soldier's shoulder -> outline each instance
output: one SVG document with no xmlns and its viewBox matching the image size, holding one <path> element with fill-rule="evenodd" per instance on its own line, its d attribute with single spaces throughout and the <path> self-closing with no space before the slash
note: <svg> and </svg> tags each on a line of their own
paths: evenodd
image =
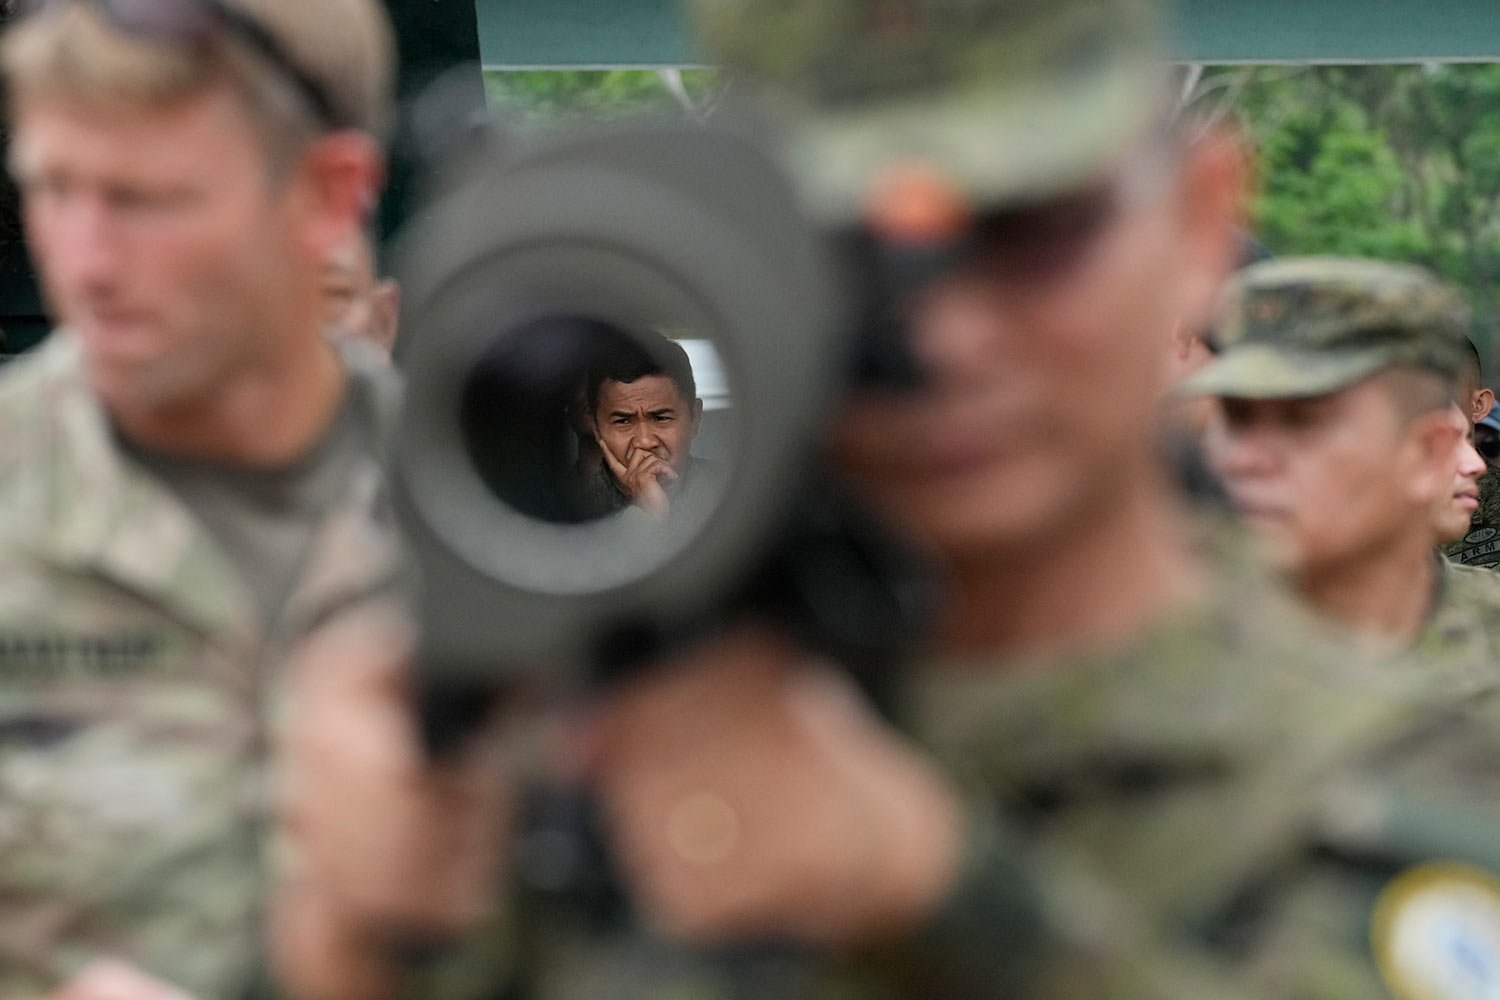
<svg viewBox="0 0 1500 1000">
<path fill-rule="evenodd" d="M 1456 598 L 1484 603 L 1491 603 L 1500 609 L 1500 572 L 1493 568 L 1485 566 L 1470 565 L 1447 559 L 1445 565 L 1448 585 Z"/>
<path fill-rule="evenodd" d="M 1455 651 L 1464 653 L 1481 676 L 1500 682 L 1500 610 L 1500 573 L 1492 568 L 1459 564 L 1446 560 L 1442 563 L 1443 589 L 1428 634 L 1417 653 Z"/>
<path fill-rule="evenodd" d="M 64 335 L 53 335 L 39 347 L 10 361 L 0 369 L 0 402 L 8 403 L 26 400 L 43 400 L 65 388 L 75 387 L 82 384 L 81 357 L 76 342 Z"/>
<path fill-rule="evenodd" d="M 1343 632 L 1331 626 L 1291 589 L 1285 579 L 1268 566 L 1250 534 L 1241 525 L 1220 515 L 1200 529 L 1199 560 L 1201 575 L 1199 641 L 1217 647 L 1224 655 L 1274 659 L 1299 665 L 1314 661 L 1332 666 L 1354 665 L 1361 660 Z"/>
<path fill-rule="evenodd" d="M 86 390 L 76 346 L 63 338 L 55 337 L 32 352 L 8 363 L 0 371 L 0 478 L 13 475 L 32 461 L 44 459 L 50 423 L 49 416 Z"/>
</svg>

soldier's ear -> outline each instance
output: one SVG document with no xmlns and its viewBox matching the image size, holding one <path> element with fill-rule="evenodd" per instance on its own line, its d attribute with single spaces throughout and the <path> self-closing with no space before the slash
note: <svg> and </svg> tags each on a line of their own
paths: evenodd
<svg viewBox="0 0 1500 1000">
<path fill-rule="evenodd" d="M 1482 388 L 1476 391 L 1472 399 L 1472 408 L 1470 416 L 1471 422 L 1476 423 L 1489 414 L 1495 403 L 1495 394 L 1490 388 Z"/>
<path fill-rule="evenodd" d="M 384 164 L 379 144 L 371 137 L 355 131 L 342 131 L 315 139 L 297 167 L 306 197 L 304 232 L 313 259 L 325 260 L 362 236 L 362 229 L 374 209 L 384 177 Z"/>
</svg>

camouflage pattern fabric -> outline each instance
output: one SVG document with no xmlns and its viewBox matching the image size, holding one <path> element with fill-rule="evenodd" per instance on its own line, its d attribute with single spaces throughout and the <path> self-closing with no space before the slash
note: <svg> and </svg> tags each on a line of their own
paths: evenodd
<svg viewBox="0 0 1500 1000">
<path fill-rule="evenodd" d="M 1439 557 L 1441 575 L 1436 604 L 1431 619 L 1413 649 L 1412 664 L 1430 680 L 1436 693 L 1462 699 L 1467 693 L 1486 690 L 1500 680 L 1500 575 L 1483 568 L 1458 564 L 1448 559 Z"/>
<path fill-rule="evenodd" d="M 1341 258 L 1304 258 L 1269 261 L 1244 270 L 1234 283 L 1224 316 L 1213 337 L 1222 354 L 1184 384 L 1188 394 L 1260 399 L 1318 396 L 1345 388 L 1389 367 L 1415 367 L 1455 380 L 1464 368 L 1471 315 L 1461 296 L 1427 272 L 1410 266 Z"/>
<path fill-rule="evenodd" d="M 1480 508 L 1472 516 L 1468 533 L 1460 540 L 1444 547 L 1445 554 L 1456 563 L 1493 570 L 1500 565 L 1500 470 L 1490 469 L 1479 481 Z"/>
<path fill-rule="evenodd" d="M 1396 673 L 1411 672 L 1412 697 L 1435 704 L 1460 705 L 1500 684 L 1500 574 L 1454 563 L 1435 551 L 1433 557 L 1437 572 L 1431 611 L 1423 629 L 1407 651 L 1371 660 Z M 1324 619 L 1320 624 L 1327 632 L 1350 646 L 1361 644 L 1358 636 L 1339 623 Z"/>
<path fill-rule="evenodd" d="M 1017 0 L 1005 3 L 975 3 L 970 0 L 821 0 L 812 4 L 781 0 L 696 0 L 690 7 L 713 61 L 737 71 L 788 129 L 786 149 L 792 174 L 802 184 L 810 210 L 833 223 L 858 218 L 873 187 L 897 165 L 940 175 L 978 204 L 989 205 L 1034 201 L 1087 183 L 1164 117 L 1168 105 L 1160 5 L 1152 0 Z"/>
<path fill-rule="evenodd" d="M 836 965 L 781 952 L 686 955 L 636 923 L 610 927 L 523 906 L 505 934 L 486 941 L 498 968 L 524 954 L 521 996 L 546 1000 L 567 998 L 723 1000 L 749 996 L 804 996 L 822 1000 L 922 998 L 1121 998 L 1363 1000 L 1391 995 L 1370 944 L 1378 903 L 1403 873 L 1451 861 L 1500 877 L 1500 769 L 1492 766 L 1500 747 L 1493 685 L 1472 684 L 1466 697 L 1433 697 L 1411 665 L 1362 660 L 1328 641 L 1328 632 L 1236 555 L 1216 556 L 1210 584 L 1199 597 L 1128 647 L 1095 657 L 1064 661 L 931 663 L 919 671 L 907 700 L 911 732 L 967 790 L 974 820 L 964 878 L 929 928 L 881 952 Z M 487 992 L 436 991 L 443 1000 L 501 994 L 492 981 Z M 1460 960 L 1436 950 L 1429 957 L 1444 972 Z M 1479 1000 L 1489 994 L 1457 992 L 1443 997 Z M 1500 961 L 1500 942 L 1480 959 Z"/>
<path fill-rule="evenodd" d="M 266 754 L 282 653 L 332 613 L 390 585 L 398 562 L 394 536 L 373 517 L 381 478 L 374 456 L 363 464 L 343 500 L 327 513 L 279 622 L 261 621 L 257 603 L 215 543 L 171 494 L 122 454 L 83 378 L 77 347 L 62 334 L 0 375 L 0 584 L 0 996 L 27 998 L 49 993 L 88 962 L 107 955 L 124 960 L 202 1000 L 234 1000 L 244 993 L 259 948 L 268 781 Z"/>
<path fill-rule="evenodd" d="M 990 850 L 1001 863 L 1034 873 L 1053 937 L 1022 962 L 997 954 L 994 940 L 961 912 L 948 914 L 926 939 L 936 955 L 908 955 L 908 995 L 982 996 L 1057 997 L 1256 997 L 1301 1000 L 1472 998 L 1485 997 L 1482 977 L 1500 966 L 1500 940 L 1489 936 L 1500 913 L 1500 895 L 1470 916 L 1439 899 L 1438 916 L 1454 920 L 1454 939 L 1431 934 L 1396 956 L 1371 951 L 1384 900 L 1404 873 L 1460 863 L 1476 887 L 1500 877 L 1500 799 L 1500 740 L 1493 680 L 1473 683 L 1467 697 L 1437 696 L 1417 665 L 1364 664 L 1324 646 L 1296 612 L 1223 580 L 1217 595 L 1123 653 L 1068 665 L 975 663 L 927 676 L 918 731 L 954 773 L 967 777 L 977 809 L 1001 830 Z M 1431 982 L 1445 976 L 1460 983 L 1450 992 L 1435 992 Z"/>
</svg>

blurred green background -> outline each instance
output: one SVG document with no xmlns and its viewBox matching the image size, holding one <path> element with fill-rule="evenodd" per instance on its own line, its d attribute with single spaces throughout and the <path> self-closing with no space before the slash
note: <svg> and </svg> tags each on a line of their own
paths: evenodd
<svg viewBox="0 0 1500 1000">
<path fill-rule="evenodd" d="M 1489 361 L 1500 347 L 1494 328 L 1500 319 L 1500 64 L 1433 64 L 1415 65 L 1225 67 L 1206 71 L 1185 96 L 1197 116 L 1236 123 L 1250 140 L 1258 173 L 1258 190 L 1250 208 L 1255 235 L 1276 255 L 1349 254 L 1413 262 L 1430 267 L 1467 290 L 1480 320 L 1476 336 Z M 721 84 L 713 71 L 602 70 L 598 71 L 538 71 L 486 72 L 485 89 L 490 106 L 513 120 L 539 126 L 649 112 L 710 114 Z"/>
</svg>

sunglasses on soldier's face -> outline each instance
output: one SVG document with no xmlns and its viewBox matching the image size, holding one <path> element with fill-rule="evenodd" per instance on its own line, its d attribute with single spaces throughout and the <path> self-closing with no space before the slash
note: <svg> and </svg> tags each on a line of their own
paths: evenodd
<svg viewBox="0 0 1500 1000">
<path fill-rule="evenodd" d="M 1473 444 L 1475 449 L 1492 469 L 1500 466 L 1500 431 L 1487 425 L 1481 424 L 1474 427 L 1473 436 Z"/>
<path fill-rule="evenodd" d="M 342 125 L 325 91 L 290 56 L 284 47 L 265 26 L 222 0 L 22 0 L 21 10 L 24 17 L 75 3 L 86 3 L 122 32 L 141 38 L 182 46 L 202 46 L 226 35 L 247 45 L 274 67 L 297 89 L 321 124 L 331 127 Z"/>
<path fill-rule="evenodd" d="M 1086 252 L 1120 212 L 1120 196 L 1113 185 L 1101 186 L 1033 206 L 982 215 L 974 223 L 969 240 L 972 254 L 984 262 L 987 268 L 1019 281 L 1042 282 L 1072 273 Z"/>
<path fill-rule="evenodd" d="M 971 243 L 989 271 L 1020 283 L 1043 285 L 1074 273 L 1090 249 L 1131 211 L 1167 190 L 1176 172 L 1175 141 L 1168 137 L 1164 127 L 1123 158 L 1112 173 L 1094 183 L 1041 202 L 978 216 L 972 228 Z"/>
</svg>

